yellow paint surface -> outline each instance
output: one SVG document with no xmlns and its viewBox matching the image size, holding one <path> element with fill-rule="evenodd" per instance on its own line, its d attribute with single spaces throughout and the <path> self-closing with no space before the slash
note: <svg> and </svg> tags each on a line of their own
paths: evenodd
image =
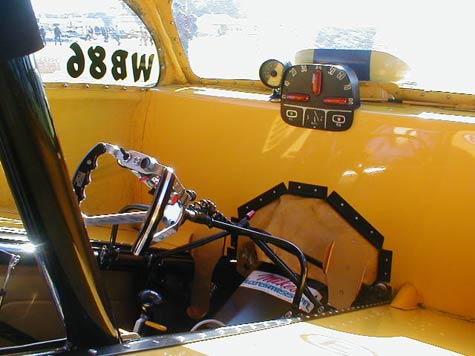
<svg viewBox="0 0 475 356">
<path fill-rule="evenodd" d="M 475 328 L 473 324 L 449 318 L 443 315 L 425 311 L 411 312 L 393 312 L 389 307 L 380 307 L 319 320 L 314 322 L 293 324 L 280 327 L 243 334 L 236 337 L 222 338 L 190 344 L 184 347 L 210 356 L 227 355 L 253 355 L 270 354 L 276 356 L 293 354 L 300 355 L 365 355 L 369 356 L 406 355 L 454 356 L 461 354 L 473 354 L 475 350 L 475 345 L 467 343 L 467 339 L 473 340 L 475 333 Z"/>
<path fill-rule="evenodd" d="M 475 241 L 472 237 L 475 221 L 472 217 L 475 175 L 474 146 L 470 135 L 475 134 L 475 117 L 472 113 L 403 105 L 364 104 L 356 113 L 353 126 L 349 131 L 336 133 L 304 129 L 288 126 L 280 118 L 279 105 L 238 93 L 169 87 L 150 92 L 151 101 L 145 126 L 143 150 L 157 156 L 164 163 L 174 167 L 183 184 L 199 193 L 199 198 L 211 198 L 226 215 L 235 215 L 237 207 L 275 185 L 290 180 L 327 186 L 341 195 L 385 236 L 384 248 L 394 250 L 392 281 L 393 287 L 398 288 L 405 282 L 410 282 L 422 293 L 426 305 L 433 308 L 475 318 L 475 286 L 470 277 L 475 271 L 475 267 L 471 262 Z"/>
<path fill-rule="evenodd" d="M 349 131 L 336 133 L 302 129 L 285 125 L 279 116 L 279 105 L 262 100 L 265 96 L 252 96 L 235 92 L 171 87 L 146 92 L 76 88 L 53 88 L 48 90 L 53 116 L 71 175 L 84 154 L 98 141 L 110 142 L 154 155 L 165 164 L 172 166 L 185 186 L 198 192 L 200 198 L 210 198 L 229 216 L 235 215 L 238 206 L 278 183 L 291 180 L 323 185 L 337 191 L 385 236 L 384 248 L 394 250 L 392 284 L 396 289 L 406 282 L 412 283 L 421 293 L 426 306 L 469 317 L 475 317 L 475 286 L 470 277 L 475 270 L 471 261 L 474 242 L 475 221 L 472 216 L 475 174 L 475 117 L 470 113 L 401 105 L 365 104 L 356 113 L 354 125 Z M 83 207 L 88 213 L 103 213 L 117 210 L 127 203 L 148 202 L 150 198 L 131 174 L 117 167 L 114 161 L 108 157 L 100 160 L 91 185 L 86 191 L 89 197 Z M 10 210 L 14 206 L 3 188 L 0 193 L 2 210 Z M 194 229 L 187 225 L 184 241 Z M 174 245 L 172 237 L 166 244 Z"/>
<path fill-rule="evenodd" d="M 387 306 L 383 306 L 353 312 L 312 321 L 312 324 L 360 335 L 383 337 L 403 336 L 459 353 L 469 355 L 475 355 L 475 323 L 438 312 L 421 309 L 409 311 L 404 311 Z"/>
<path fill-rule="evenodd" d="M 475 118 L 473 113 L 397 104 L 365 104 L 356 112 L 354 125 L 349 131 L 336 133 L 302 129 L 285 125 L 281 119 L 278 104 L 267 102 L 264 95 L 201 88 L 165 87 L 144 92 L 72 86 L 68 88 L 50 87 L 48 93 L 56 126 L 71 175 L 83 155 L 98 141 L 110 142 L 154 155 L 165 164 L 172 166 L 185 187 L 198 191 L 199 198 L 211 198 L 228 217 L 235 215 L 238 206 L 280 182 L 295 181 L 323 185 L 337 191 L 385 236 L 384 248 L 394 251 L 392 285 L 396 289 L 407 282 L 415 286 L 422 296 L 427 307 L 471 318 L 475 318 L 475 285 L 471 280 L 475 270 L 472 258 L 475 242 L 471 234 L 475 229 L 475 221 L 472 217 L 475 175 Z M 151 201 L 141 184 L 128 172 L 119 168 L 110 157 L 100 159 L 83 208 L 89 214 L 116 211 L 126 204 Z M 185 242 L 195 228 L 187 223 L 184 233 L 165 241 L 170 247 Z M 0 189 L 0 208 L 5 211 L 14 210 L 12 201 L 6 189 Z M 428 320 L 428 313 L 411 314 L 420 324 Z M 375 317 L 366 327 L 370 330 L 379 321 Z"/>
</svg>

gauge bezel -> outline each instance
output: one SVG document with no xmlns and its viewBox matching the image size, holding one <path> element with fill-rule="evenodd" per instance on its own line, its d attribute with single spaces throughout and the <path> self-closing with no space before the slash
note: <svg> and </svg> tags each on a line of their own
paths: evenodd
<svg viewBox="0 0 475 356">
<path fill-rule="evenodd" d="M 330 131 L 346 131 L 353 125 L 354 111 L 360 106 L 359 85 L 358 78 L 352 69 L 348 66 L 336 64 L 328 64 L 315 63 L 311 64 L 301 64 L 288 67 L 284 74 L 281 92 L 281 117 L 288 125 L 311 129 Z M 319 86 L 315 88 L 315 76 L 316 72 L 320 73 Z"/>
<path fill-rule="evenodd" d="M 261 64 L 259 71 L 259 77 L 262 83 L 267 86 L 273 89 L 277 89 L 281 87 L 283 82 L 284 74 L 286 69 L 285 64 L 278 60 L 274 59 L 268 59 Z M 275 63 L 276 66 L 280 65 L 282 66 L 282 70 L 280 74 L 280 80 L 278 85 L 273 85 L 269 83 L 269 79 L 271 78 L 266 76 L 264 71 L 269 69 L 266 67 L 273 63 Z M 279 75 L 278 71 L 276 76 L 272 76 L 273 79 L 279 76 Z"/>
</svg>

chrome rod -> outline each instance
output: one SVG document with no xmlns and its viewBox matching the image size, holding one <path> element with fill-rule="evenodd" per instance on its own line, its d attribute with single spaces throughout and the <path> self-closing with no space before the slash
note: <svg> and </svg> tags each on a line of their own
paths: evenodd
<svg viewBox="0 0 475 356">
<path fill-rule="evenodd" d="M 146 219 L 139 234 L 138 238 L 132 249 L 132 253 L 137 256 L 141 254 L 143 250 L 149 246 L 153 238 L 153 234 L 157 231 L 158 226 L 164 215 L 165 208 L 169 200 L 173 190 L 173 186 L 175 182 L 175 175 L 172 169 L 166 168 L 158 184 L 153 201 L 150 208 L 147 213 Z"/>
<path fill-rule="evenodd" d="M 99 215 L 88 216 L 83 214 L 83 216 L 86 226 L 94 226 L 115 225 L 126 224 L 143 223 L 147 215 L 147 211 L 138 211 L 140 212 L 119 213 Z"/>
</svg>

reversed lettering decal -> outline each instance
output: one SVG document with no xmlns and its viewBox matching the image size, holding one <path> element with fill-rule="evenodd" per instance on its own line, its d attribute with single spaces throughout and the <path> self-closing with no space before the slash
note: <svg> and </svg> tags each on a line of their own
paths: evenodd
<svg viewBox="0 0 475 356">
<path fill-rule="evenodd" d="M 112 68 L 112 75 L 115 80 L 124 80 L 127 76 L 126 60 L 128 56 L 128 52 L 124 50 L 116 50 L 112 55 L 111 60 L 113 65 Z"/>
<path fill-rule="evenodd" d="M 104 62 L 105 56 L 106 58 L 106 53 L 104 48 L 100 46 L 93 47 L 91 46 L 88 50 L 88 54 L 91 61 L 90 69 L 90 73 L 93 78 L 98 79 L 103 78 L 106 73 L 107 68 Z"/>
<path fill-rule="evenodd" d="M 146 56 L 144 53 L 141 57 L 139 66 L 137 63 L 138 54 L 134 53 L 132 56 L 132 61 L 133 67 L 132 65 L 133 70 L 134 80 L 136 82 L 140 79 L 141 73 L 143 73 L 144 79 L 145 82 L 149 79 L 152 67 L 154 56 L 152 53 L 149 57 L 148 63 L 147 67 L 145 63 L 146 61 Z"/>
<path fill-rule="evenodd" d="M 89 73 L 91 77 L 98 80 L 104 78 L 110 70 L 109 75 L 116 81 L 126 80 L 128 74 L 127 67 L 128 62 L 127 59 L 130 58 L 129 66 L 132 70 L 134 82 L 142 81 L 147 82 L 150 78 L 154 64 L 155 54 L 140 54 L 136 52 L 129 57 L 129 52 L 125 50 L 115 50 L 109 57 L 105 48 L 101 46 L 90 46 L 87 50 L 87 55 L 90 63 L 86 63 L 84 51 L 76 41 L 69 46 L 74 53 L 67 61 L 67 73 L 73 78 L 77 78 L 84 74 L 87 65 L 89 65 Z"/>
<path fill-rule="evenodd" d="M 78 78 L 83 72 L 85 67 L 85 60 L 84 55 L 81 48 L 78 43 L 74 42 L 76 43 L 71 44 L 70 47 L 74 52 L 74 56 L 73 54 L 69 59 L 67 63 L 67 70 L 69 75 L 74 78 Z"/>
</svg>

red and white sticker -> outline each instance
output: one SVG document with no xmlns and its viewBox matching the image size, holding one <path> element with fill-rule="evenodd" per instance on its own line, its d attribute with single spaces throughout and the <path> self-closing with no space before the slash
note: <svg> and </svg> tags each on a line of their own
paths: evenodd
<svg viewBox="0 0 475 356">
<path fill-rule="evenodd" d="M 295 293 L 297 288 L 295 284 L 285 277 L 275 274 L 256 270 L 251 273 L 241 285 L 243 287 L 261 291 L 268 294 L 285 301 L 292 303 Z M 299 306 L 300 310 L 309 313 L 314 308 L 314 304 L 304 295 L 303 295 Z M 312 288 L 309 288 L 311 292 L 319 302 L 322 298 L 321 294 L 316 290 Z"/>
</svg>

